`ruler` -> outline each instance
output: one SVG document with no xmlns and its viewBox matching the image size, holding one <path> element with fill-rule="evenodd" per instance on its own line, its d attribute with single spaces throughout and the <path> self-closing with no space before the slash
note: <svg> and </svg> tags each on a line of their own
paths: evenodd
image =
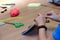
<svg viewBox="0 0 60 40">
<path fill-rule="evenodd" d="M 5 18 L 7 19 L 0 20 L 0 22 L 4 22 L 8 20 L 11 20 L 17 18 L 24 18 L 21 16 L 17 16 L 17 17 Z"/>
</svg>

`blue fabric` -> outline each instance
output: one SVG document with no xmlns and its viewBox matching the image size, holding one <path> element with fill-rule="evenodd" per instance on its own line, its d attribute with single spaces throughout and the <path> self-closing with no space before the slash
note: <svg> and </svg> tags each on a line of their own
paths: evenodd
<svg viewBox="0 0 60 40">
<path fill-rule="evenodd" d="M 60 5 L 60 0 L 54 0 L 55 3 Z"/>
<path fill-rule="evenodd" d="M 59 5 L 60 5 L 60 0 L 48 0 L 48 1 L 53 3 L 53 2 Z"/>
<path fill-rule="evenodd" d="M 58 24 L 57 28 L 53 31 L 52 35 L 55 40 L 60 40 L 60 24 Z"/>
</svg>

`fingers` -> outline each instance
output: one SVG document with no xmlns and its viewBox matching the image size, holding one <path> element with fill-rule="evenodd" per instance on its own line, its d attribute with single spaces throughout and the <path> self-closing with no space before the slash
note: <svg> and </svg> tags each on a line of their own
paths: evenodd
<svg viewBox="0 0 60 40">
<path fill-rule="evenodd" d="M 39 13 L 38 15 L 34 20 L 35 22 L 39 22 L 44 20 L 44 19 L 43 15 Z"/>
<path fill-rule="evenodd" d="M 41 26 L 39 25 L 44 25 L 45 24 L 44 19 L 42 14 L 38 14 L 38 15 L 34 20 L 36 25 Z"/>
<path fill-rule="evenodd" d="M 38 16 L 41 16 L 43 14 L 39 13 L 38 12 Z"/>
<path fill-rule="evenodd" d="M 59 16 L 55 15 L 57 14 L 52 11 L 45 13 L 45 15 L 43 15 L 40 13 L 38 13 L 38 16 L 34 19 L 35 23 L 40 24 L 46 23 L 45 22 L 47 18 L 55 20 L 53 19 L 55 19 Z"/>
</svg>

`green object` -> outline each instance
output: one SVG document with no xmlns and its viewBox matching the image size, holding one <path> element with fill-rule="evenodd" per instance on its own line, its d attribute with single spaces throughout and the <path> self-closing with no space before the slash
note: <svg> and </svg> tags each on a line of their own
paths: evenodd
<svg viewBox="0 0 60 40">
<path fill-rule="evenodd" d="M 0 20 L 0 22 L 4 22 L 8 20 L 11 20 L 17 18 L 24 18 L 21 16 L 16 16 L 18 17 L 6 18 L 2 20 Z"/>
<path fill-rule="evenodd" d="M 6 5 L 11 6 L 16 4 L 14 3 L 10 3 L 12 4 L 3 4 L 1 5 Z"/>
<path fill-rule="evenodd" d="M 9 4 L 5 3 L 1 3 L 3 4 L 0 4 L 0 6 L 10 8 L 16 5 L 14 4 L 16 3 L 9 3 L 11 4 L 7 3 Z"/>
<path fill-rule="evenodd" d="M 21 28 L 19 27 L 24 26 L 24 24 L 17 22 L 12 22 L 11 24 L 15 26 L 17 28 Z"/>
<path fill-rule="evenodd" d="M 26 6 L 31 7 L 37 7 L 41 6 L 41 3 L 30 3 Z"/>
</svg>

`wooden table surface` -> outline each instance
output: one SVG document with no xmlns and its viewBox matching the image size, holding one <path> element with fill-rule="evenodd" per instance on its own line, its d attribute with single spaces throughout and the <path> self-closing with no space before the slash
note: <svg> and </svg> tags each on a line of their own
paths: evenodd
<svg viewBox="0 0 60 40">
<path fill-rule="evenodd" d="M 28 36 L 24 36 L 24 35 L 22 35 L 21 33 L 28 28 L 28 26 L 34 23 L 33 19 L 36 18 L 36 17 L 38 13 L 42 13 L 43 15 L 45 13 L 52 10 L 54 11 L 58 14 L 60 13 L 60 10 L 59 11 L 60 7 L 56 6 L 52 4 L 48 3 L 48 1 L 47 0 L 22 0 L 21 1 L 19 0 L 18 1 L 16 0 L 15 4 L 16 3 L 16 7 L 18 7 L 20 11 L 20 15 L 19 16 L 22 16 L 23 18 L 21 18 L 19 19 L 19 18 L 13 19 L 13 20 L 8 20 L 9 22 L 21 22 L 21 23 L 26 24 L 23 27 L 20 27 L 20 28 L 16 28 L 13 25 L 7 24 L 3 26 L 0 26 L 0 40 L 38 40 L 38 34 L 36 32 L 34 32 L 30 34 L 36 34 L 36 35 L 28 35 Z M 29 7 L 27 7 L 27 4 L 31 2 L 38 2 L 44 4 L 44 5 L 48 5 L 49 7 L 44 7 L 44 6 L 41 6 L 37 8 L 29 8 Z M 50 23 L 48 23 L 46 24 L 49 29 L 52 30 L 57 26 L 58 23 L 54 21 L 50 20 Z M 10 11 L 10 8 L 8 9 L 8 11 L 5 12 L 5 13 L 3 13 L 2 14 L 0 13 L 0 20 L 5 19 L 5 18 L 12 18 L 12 17 L 10 17 L 9 12 Z M 54 7 L 54 8 L 50 8 L 50 7 Z M 55 8 L 57 8 L 55 9 Z M 51 33 L 50 34 L 51 35 Z M 51 32 L 51 31 L 50 31 Z"/>
</svg>

